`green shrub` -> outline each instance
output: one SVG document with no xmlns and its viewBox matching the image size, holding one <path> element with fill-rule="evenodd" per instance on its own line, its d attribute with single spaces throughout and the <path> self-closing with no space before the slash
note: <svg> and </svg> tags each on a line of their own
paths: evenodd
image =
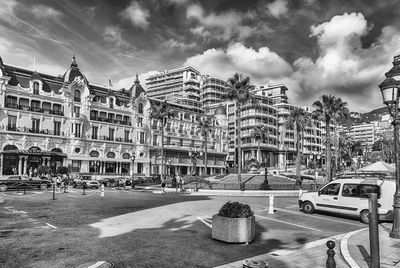
<svg viewBox="0 0 400 268">
<path fill-rule="evenodd" d="M 43 175 L 50 174 L 52 170 L 51 169 L 49 166 L 44 165 L 40 165 L 37 169 L 37 173 L 40 175 Z"/>
<path fill-rule="evenodd" d="M 56 174 L 68 174 L 68 168 L 64 166 L 59 166 L 61 167 L 58 167 L 56 172 L 58 173 Z"/>
<path fill-rule="evenodd" d="M 219 211 L 218 214 L 219 216 L 231 218 L 247 218 L 254 215 L 254 213 L 251 209 L 249 205 L 240 203 L 238 202 L 232 202 L 228 201 L 230 202 L 225 203 Z"/>
</svg>

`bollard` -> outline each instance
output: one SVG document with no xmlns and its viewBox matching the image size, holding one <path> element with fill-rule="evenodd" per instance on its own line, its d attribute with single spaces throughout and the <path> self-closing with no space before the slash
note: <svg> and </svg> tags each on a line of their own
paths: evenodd
<svg viewBox="0 0 400 268">
<path fill-rule="evenodd" d="M 104 197 L 104 184 L 102 184 L 101 187 L 101 197 Z"/>
<path fill-rule="evenodd" d="M 24 184 L 24 191 L 23 193 L 25 196 L 26 192 L 26 184 Z"/>
<path fill-rule="evenodd" d="M 335 247 L 335 243 L 331 240 L 328 240 L 326 244 L 328 248 L 327 253 L 328 257 L 326 263 L 326 267 L 329 268 L 336 268 L 336 263 L 334 258 L 335 252 L 333 249 Z"/>
<path fill-rule="evenodd" d="M 55 195 L 55 191 L 56 185 L 55 184 L 57 183 L 53 182 L 53 196 L 52 200 L 56 200 Z"/>
<path fill-rule="evenodd" d="M 301 197 L 303 190 L 302 192 L 302 188 L 300 188 L 299 191 L 299 197 Z"/>
<path fill-rule="evenodd" d="M 379 242 L 379 233 L 378 226 L 379 218 L 378 220 L 377 201 L 377 194 L 373 193 L 369 193 L 371 194 L 368 194 L 369 198 L 369 237 L 370 245 L 371 259 L 371 263 L 370 267 L 373 268 L 379 268 L 380 266 Z"/>
<path fill-rule="evenodd" d="M 269 207 L 268 214 L 274 214 L 274 206 L 273 208 L 274 204 L 274 195 L 271 194 L 269 197 Z"/>
<path fill-rule="evenodd" d="M 243 263 L 243 268 L 269 268 L 268 263 L 262 260 L 245 260 Z"/>
<path fill-rule="evenodd" d="M 82 195 L 86 195 L 85 190 L 86 187 L 83 185 L 82 190 L 83 188 L 83 192 Z"/>
</svg>

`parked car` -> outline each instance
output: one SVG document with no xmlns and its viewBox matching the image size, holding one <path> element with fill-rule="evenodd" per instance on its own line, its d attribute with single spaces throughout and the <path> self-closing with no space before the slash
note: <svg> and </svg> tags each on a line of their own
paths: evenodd
<svg viewBox="0 0 400 268">
<path fill-rule="evenodd" d="M 376 193 L 378 196 L 378 213 L 380 220 L 391 220 L 393 217 L 393 212 L 392 208 L 393 202 L 393 197 L 395 189 L 395 181 L 393 180 L 383 179 L 379 177 L 367 177 L 360 176 L 346 179 L 337 179 L 327 184 L 317 192 L 308 192 L 301 195 L 298 200 L 300 208 L 305 213 L 310 214 L 317 210 L 356 216 L 364 223 L 369 223 L 369 218 L 368 193 Z"/>
<path fill-rule="evenodd" d="M 35 177 L 30 177 L 23 175 L 8 175 L 10 176 L 6 176 L 0 177 L 0 192 L 3 192 L 7 190 L 26 189 L 26 190 L 33 189 L 40 189 L 45 190 L 52 186 L 51 181 L 48 180 Z"/>
<path fill-rule="evenodd" d="M 81 175 L 83 176 L 78 176 L 74 179 L 72 184 L 74 188 L 78 187 L 95 188 L 97 188 L 96 189 L 100 187 L 100 183 L 99 181 L 94 179 L 92 176 L 88 175 Z"/>
</svg>

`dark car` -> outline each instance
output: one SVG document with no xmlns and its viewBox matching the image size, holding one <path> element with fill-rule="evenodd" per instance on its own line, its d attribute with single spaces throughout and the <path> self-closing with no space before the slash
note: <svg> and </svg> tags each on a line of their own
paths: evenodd
<svg viewBox="0 0 400 268">
<path fill-rule="evenodd" d="M 34 177 L 30 177 L 22 175 L 8 175 L 10 176 L 6 176 L 0 177 L 0 192 L 3 192 L 7 190 L 14 190 L 21 189 L 21 190 L 25 188 L 26 190 L 39 189 L 44 190 L 48 189 L 52 185 L 51 181 L 44 179 Z"/>
</svg>

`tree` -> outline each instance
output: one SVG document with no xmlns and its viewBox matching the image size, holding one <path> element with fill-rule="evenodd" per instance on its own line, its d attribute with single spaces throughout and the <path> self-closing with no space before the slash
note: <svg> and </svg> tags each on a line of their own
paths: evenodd
<svg viewBox="0 0 400 268">
<path fill-rule="evenodd" d="M 150 111 L 150 118 L 152 118 L 156 120 L 158 125 L 159 124 L 160 124 L 161 136 L 161 181 L 164 181 L 164 132 L 164 128 L 167 122 L 167 119 L 173 117 L 174 115 L 174 111 L 166 101 L 162 102 L 158 104 L 154 101 L 149 103 L 151 104 Z"/>
<path fill-rule="evenodd" d="M 43 165 L 39 165 L 41 166 L 38 166 L 37 170 L 37 174 L 40 176 L 48 174 L 50 174 L 52 170 L 51 169 L 49 166 Z"/>
<path fill-rule="evenodd" d="M 290 113 L 290 114 L 285 123 L 285 127 L 292 127 L 295 133 L 296 151 L 297 156 L 296 157 L 296 184 L 297 184 L 301 185 L 300 168 L 301 162 L 301 158 L 300 145 L 301 141 L 304 137 L 304 131 L 306 127 L 311 125 L 311 118 L 309 114 L 304 109 L 297 107 L 295 107 Z"/>
<path fill-rule="evenodd" d="M 321 100 L 318 100 L 313 103 L 313 106 L 315 109 L 312 114 L 313 118 L 324 121 L 325 124 L 326 144 L 325 143 L 327 155 L 326 163 L 327 177 L 328 181 L 332 181 L 331 162 L 332 157 L 331 144 L 331 132 L 330 128 L 332 123 L 336 123 L 339 118 L 346 117 L 346 114 L 350 114 L 347 108 L 347 103 L 342 101 L 341 98 L 337 98 L 332 95 L 323 95 Z"/>
<path fill-rule="evenodd" d="M 255 139 L 256 142 L 258 142 L 257 155 L 257 159 L 260 164 L 261 162 L 260 145 L 261 140 L 267 136 L 266 134 L 267 128 L 265 124 L 261 124 L 251 129 L 250 133 L 251 137 Z"/>
<path fill-rule="evenodd" d="M 59 174 L 67 174 L 68 172 L 68 168 L 64 166 L 60 166 L 59 168 L 58 166 L 56 173 Z"/>
<path fill-rule="evenodd" d="M 352 162 L 352 148 L 355 143 L 355 140 L 350 136 L 346 134 L 343 134 L 339 136 L 339 155 L 340 159 L 346 163 L 346 167 L 347 165 L 347 163 Z"/>
<path fill-rule="evenodd" d="M 204 137 L 204 152 L 205 170 L 205 174 L 208 175 L 208 156 L 207 152 L 208 138 L 208 134 L 212 132 L 213 129 L 212 122 L 211 118 L 207 116 L 203 117 L 202 117 L 197 128 L 201 132 Z"/>
<path fill-rule="evenodd" d="M 241 156 L 242 158 L 241 145 L 241 110 L 246 104 L 253 105 L 257 104 L 258 102 L 255 95 L 251 91 L 250 79 L 251 78 L 247 77 L 243 79 L 241 74 L 236 73 L 232 78 L 228 79 L 228 91 L 226 97 L 229 100 L 236 102 L 237 114 L 237 133 L 238 133 L 237 137 L 238 159 L 238 182 L 240 186 L 241 190 L 244 190 L 241 181 L 241 167 L 242 161 Z"/>
</svg>

